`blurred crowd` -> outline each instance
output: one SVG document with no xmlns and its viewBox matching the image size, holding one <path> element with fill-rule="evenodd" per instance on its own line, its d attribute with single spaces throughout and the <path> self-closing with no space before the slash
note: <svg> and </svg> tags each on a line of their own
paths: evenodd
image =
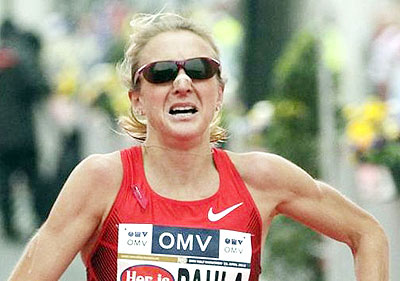
<svg viewBox="0 0 400 281">
<path fill-rule="evenodd" d="M 22 184 L 29 188 L 35 228 L 44 222 L 66 178 L 79 161 L 88 154 L 106 152 L 119 148 L 127 140 L 119 136 L 115 131 L 116 127 L 115 117 L 119 106 L 112 103 L 123 98 L 113 66 L 105 63 L 108 58 L 101 60 L 102 64 L 93 62 L 77 64 L 78 57 L 64 54 L 67 48 L 58 53 L 56 59 L 50 63 L 45 61 L 50 57 L 42 55 L 43 49 L 47 52 L 55 47 L 44 43 L 40 35 L 24 29 L 11 19 L 7 18 L 1 23 L 0 34 L 0 153 L 0 193 L 1 221 L 5 238 L 15 242 L 26 238 L 31 233 L 23 233 L 16 223 L 15 210 L 19 199 L 16 195 L 17 186 Z M 79 83 L 86 78 L 83 74 L 90 65 L 91 80 L 86 80 L 85 90 Z M 83 27 L 77 26 L 64 34 L 64 42 Z M 103 57 L 108 56 L 112 58 L 113 54 L 107 54 Z M 74 73 L 78 68 L 82 73 Z M 76 69 L 72 66 L 71 61 L 75 64 Z M 70 57 L 69 61 L 62 56 Z M 108 42 L 115 43 L 114 39 Z"/>
<path fill-rule="evenodd" d="M 0 102 L 0 126 L 1 130 L 0 147 L 0 199 L 3 227 L 8 238 L 17 240 L 18 234 L 13 223 L 12 187 L 11 176 L 17 171 L 25 173 L 34 199 L 34 206 L 38 217 L 42 220 L 47 216 L 49 200 L 49 193 L 45 191 L 46 185 L 40 180 L 38 166 L 38 156 L 33 114 L 35 104 L 42 102 L 49 94 L 50 90 L 41 66 L 39 58 L 41 47 L 41 39 L 33 33 L 21 30 L 8 18 L 0 26 L 0 91 L 1 95 Z"/>
</svg>

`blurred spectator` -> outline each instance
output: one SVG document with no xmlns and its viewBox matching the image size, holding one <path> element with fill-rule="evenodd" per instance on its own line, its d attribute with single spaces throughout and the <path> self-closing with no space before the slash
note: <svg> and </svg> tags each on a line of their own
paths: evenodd
<svg viewBox="0 0 400 281">
<path fill-rule="evenodd" d="M 34 199 L 34 206 L 38 216 L 42 220 L 46 214 L 44 192 L 40 189 L 41 185 L 39 181 L 37 162 L 37 147 L 35 141 L 35 131 L 33 117 L 33 106 L 49 93 L 49 88 L 43 75 L 39 61 L 39 57 L 41 46 L 41 41 L 35 34 L 23 31 L 16 27 L 12 21 L 8 19 L 1 24 L 0 31 L 0 144 L 0 201 L 3 226 L 7 237 L 13 239 L 18 238 L 19 234 L 13 223 L 12 188 L 10 178 L 17 170 L 25 173 Z"/>
</svg>

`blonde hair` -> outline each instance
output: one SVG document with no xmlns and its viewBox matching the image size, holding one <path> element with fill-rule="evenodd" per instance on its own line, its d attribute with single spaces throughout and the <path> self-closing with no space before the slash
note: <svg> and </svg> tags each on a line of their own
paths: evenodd
<svg viewBox="0 0 400 281">
<path fill-rule="evenodd" d="M 219 59 L 219 51 L 209 31 L 198 24 L 188 19 L 176 14 L 169 13 L 147 14 L 140 13 L 135 16 L 130 23 L 132 29 L 132 33 L 126 49 L 123 61 L 117 67 L 120 75 L 124 84 L 129 90 L 136 89 L 141 86 L 139 82 L 133 85 L 133 77 L 139 67 L 139 57 L 142 50 L 151 39 L 157 35 L 165 32 L 174 31 L 189 31 L 199 36 L 209 43 L 215 53 L 216 59 Z M 123 131 L 133 138 L 141 142 L 146 141 L 147 129 L 146 120 L 139 118 L 131 108 L 128 116 L 120 116 L 118 122 Z M 223 128 L 219 126 L 221 119 L 221 110 L 218 109 L 210 125 L 210 143 L 222 142 L 227 139 L 227 131 Z M 218 72 L 217 77 L 220 84 L 224 86 L 225 82 Z"/>
</svg>

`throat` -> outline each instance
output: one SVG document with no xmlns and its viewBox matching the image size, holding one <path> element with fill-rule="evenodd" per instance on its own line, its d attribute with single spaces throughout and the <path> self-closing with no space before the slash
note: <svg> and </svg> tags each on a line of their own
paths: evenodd
<svg viewBox="0 0 400 281">
<path fill-rule="evenodd" d="M 214 164 L 211 152 L 207 154 L 186 154 L 182 155 L 176 152 L 171 155 L 171 152 L 157 153 L 155 156 L 153 150 L 158 148 L 152 148 L 146 147 L 143 154 L 144 168 L 146 178 L 151 188 L 161 196 L 176 200 L 188 201 L 199 200 L 212 196 L 219 189 L 219 174 Z"/>
</svg>

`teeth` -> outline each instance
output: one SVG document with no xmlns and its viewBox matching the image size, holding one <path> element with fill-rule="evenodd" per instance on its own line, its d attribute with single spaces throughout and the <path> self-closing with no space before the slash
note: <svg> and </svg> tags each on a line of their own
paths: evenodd
<svg viewBox="0 0 400 281">
<path fill-rule="evenodd" d="M 179 114 L 183 114 L 188 115 L 193 114 L 197 112 L 197 109 L 193 106 L 178 106 L 170 109 L 169 113 L 174 115 Z"/>
<path fill-rule="evenodd" d="M 170 110 L 174 110 L 178 111 L 179 109 L 179 111 L 186 110 L 190 110 L 195 109 L 195 108 L 191 106 L 188 106 L 184 107 L 174 107 Z"/>
</svg>

